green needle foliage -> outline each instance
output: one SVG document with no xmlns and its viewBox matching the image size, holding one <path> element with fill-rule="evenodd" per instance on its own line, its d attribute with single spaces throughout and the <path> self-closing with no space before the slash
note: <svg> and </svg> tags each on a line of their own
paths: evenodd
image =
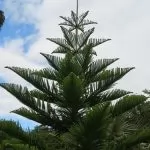
<svg viewBox="0 0 150 150">
<path fill-rule="evenodd" d="M 48 67 L 40 70 L 34 70 L 17 67 L 6 67 L 14 72 L 35 87 L 32 91 L 27 88 L 20 85 L 12 83 L 1 83 L 0 86 L 6 90 L 19 100 L 23 104 L 26 106 L 13 111 L 12 112 L 37 122 L 44 126 L 48 126 L 50 129 L 49 133 L 54 132 L 57 138 L 60 138 L 66 145 L 65 149 L 84 150 L 126 150 L 137 144 L 147 141 L 150 137 L 149 135 L 150 129 L 139 128 L 137 124 L 133 123 L 129 118 L 131 117 L 130 112 L 131 110 L 142 103 L 147 100 L 147 97 L 140 95 L 135 95 L 128 91 L 114 88 L 116 82 L 126 75 L 134 67 L 124 68 L 118 68 L 108 69 L 109 66 L 118 60 L 118 58 L 110 59 L 96 59 L 96 52 L 94 48 L 111 39 L 99 39 L 91 38 L 92 33 L 94 32 L 94 28 L 86 30 L 85 28 L 87 25 L 96 24 L 96 22 L 86 19 L 89 12 L 88 11 L 78 16 L 78 9 L 76 13 L 71 10 L 71 17 L 60 17 L 65 21 L 60 25 L 64 38 L 48 38 L 48 40 L 58 45 L 58 47 L 51 53 L 63 54 L 58 56 L 51 54 L 40 53 L 46 58 L 49 65 Z M 17 125 L 13 126 L 13 128 L 9 128 L 9 124 L 13 123 L 6 122 L 5 128 L 2 126 L 3 122 L 0 122 L 0 130 L 4 131 L 9 134 L 11 134 L 21 140 L 32 145 L 37 145 L 37 149 L 41 149 L 42 144 L 40 144 L 39 134 L 30 134 L 25 132 Z M 42 149 L 50 149 L 50 147 L 42 147 Z"/>
<path fill-rule="evenodd" d="M 22 150 L 25 146 L 26 150 L 28 146 L 29 147 L 28 150 L 31 146 L 31 150 L 33 149 L 33 150 L 37 148 L 40 150 L 44 149 L 44 145 L 37 135 L 35 133 L 31 133 L 29 130 L 28 132 L 23 130 L 21 126 L 19 124 L 12 121 L 1 120 L 0 123 L 0 130 L 4 132 L 2 137 L 1 142 L 2 147 L 10 147 L 14 148 L 15 146 L 15 150 L 19 150 L 16 148 L 21 147 L 22 147 Z M 21 140 L 20 141 L 16 140 L 17 139 Z M 6 136 L 9 135 L 10 137 Z M 16 139 L 14 139 L 15 137 Z"/>
</svg>

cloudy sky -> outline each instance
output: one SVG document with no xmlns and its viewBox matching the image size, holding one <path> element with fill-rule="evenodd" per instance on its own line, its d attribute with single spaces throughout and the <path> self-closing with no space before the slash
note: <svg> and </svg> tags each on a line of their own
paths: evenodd
<svg viewBox="0 0 150 150">
<path fill-rule="evenodd" d="M 98 38 L 110 38 L 113 40 L 100 46 L 96 49 L 98 53 L 98 58 L 120 58 L 120 60 L 113 65 L 113 67 L 117 66 L 122 67 L 135 67 L 136 69 L 132 71 L 122 79 L 118 83 L 117 87 L 139 93 L 145 88 L 150 89 L 150 44 L 150 8 L 149 10 L 150 0 L 79 0 L 79 12 L 81 13 L 88 10 L 90 11 L 88 18 L 97 22 L 95 33 L 91 36 Z M 56 46 L 45 39 L 48 37 L 62 37 L 62 34 L 58 24 L 62 21 L 59 17 L 60 15 L 65 16 L 70 16 L 70 10 L 75 10 L 76 6 L 76 0 L 0 0 L 0 9 L 4 10 L 6 18 L 6 21 L 0 33 L 0 82 L 8 82 L 19 83 L 30 86 L 28 83 L 9 70 L 4 68 L 6 66 L 17 66 L 29 68 L 41 68 L 47 65 L 46 60 L 38 52 L 51 53 Z M 5 118 L 19 120 L 26 127 L 30 124 L 31 127 L 34 123 L 12 114 L 9 114 L 9 112 L 22 106 L 16 99 L 0 87 L 0 117 Z"/>
</svg>

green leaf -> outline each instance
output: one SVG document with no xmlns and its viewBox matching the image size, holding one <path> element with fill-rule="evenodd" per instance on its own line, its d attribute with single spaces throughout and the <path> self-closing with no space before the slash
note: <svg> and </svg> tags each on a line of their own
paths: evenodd
<svg viewBox="0 0 150 150">
<path fill-rule="evenodd" d="M 83 51 L 82 53 L 83 59 L 83 63 L 81 64 L 82 66 L 82 68 L 85 75 L 86 70 L 88 70 L 88 67 L 92 60 L 92 46 L 90 45 L 86 45 L 82 51 Z"/>
<path fill-rule="evenodd" d="M 34 75 L 34 71 L 33 71 L 30 69 L 21 68 L 17 67 L 6 67 L 9 69 L 13 71 L 27 81 L 35 87 L 45 93 L 49 95 L 49 94 L 54 96 L 52 92 L 51 91 L 51 90 L 48 80 L 45 79 L 45 81 L 42 77 Z"/>
<path fill-rule="evenodd" d="M 2 87 L 14 96 L 22 103 L 27 106 L 34 111 L 40 113 L 40 115 L 42 115 L 48 118 L 49 119 L 51 119 L 49 113 L 46 111 L 42 109 L 44 108 L 40 108 L 38 104 L 39 102 L 33 97 L 32 97 L 30 93 L 26 87 L 24 88 L 21 86 L 13 84 L 0 84 L 1 88 Z"/>
<path fill-rule="evenodd" d="M 22 141 L 26 144 L 27 144 L 38 147 L 39 149 L 43 149 L 44 150 L 45 148 L 45 147 L 42 142 L 35 134 L 31 134 L 30 130 L 29 132 L 25 132 L 22 128 L 19 123 L 16 123 L 12 121 L 1 120 L 0 123 L 0 130 L 4 131 L 4 132 L 13 137 L 20 139 Z"/>
<path fill-rule="evenodd" d="M 128 95 L 130 96 L 126 96 L 121 99 L 115 104 L 113 109 L 112 112 L 113 116 L 117 116 L 122 114 L 128 111 L 129 111 L 134 108 L 140 104 L 141 104 L 148 99 L 146 98 L 148 97 L 146 97 L 142 95 Z"/>
<path fill-rule="evenodd" d="M 21 108 L 20 108 L 16 110 L 11 111 L 11 112 L 26 118 L 31 120 L 35 120 L 34 121 L 44 125 L 51 125 L 53 124 L 48 121 L 51 119 L 44 117 L 46 116 L 41 115 L 36 112 L 32 110 L 30 110 L 24 107 L 23 107 Z"/>
<path fill-rule="evenodd" d="M 110 121 L 109 108 L 109 103 L 104 103 L 106 104 L 101 104 L 94 107 L 88 112 L 87 113 L 83 119 L 83 120 L 71 127 L 71 128 L 67 134 L 64 134 L 63 139 L 63 140 L 73 148 L 80 150 L 89 150 L 93 149 L 95 150 L 99 150 L 100 148 L 103 144 L 104 140 L 107 136 L 107 131 L 108 125 Z"/>
<path fill-rule="evenodd" d="M 85 19 L 89 12 L 90 11 L 86 11 L 86 12 L 82 14 L 79 16 L 79 21 L 78 19 L 79 24 L 82 24 L 83 20 Z"/>
<path fill-rule="evenodd" d="M 134 146 L 139 144 L 140 143 L 149 143 L 150 139 L 150 129 L 148 128 L 146 129 L 137 130 L 135 133 L 136 134 L 133 134 L 129 136 L 125 139 L 124 140 L 123 144 L 120 146 L 119 144 L 118 147 L 122 149 L 122 148 L 127 149 L 132 148 Z"/>
<path fill-rule="evenodd" d="M 91 99 L 88 99 L 84 102 L 86 102 L 90 105 L 88 106 L 93 106 L 99 103 L 110 101 L 112 101 L 117 100 L 117 99 L 122 97 L 126 95 L 132 93 L 124 90 L 116 89 L 114 90 L 106 91 L 99 94 L 90 98 Z M 92 94 L 95 90 L 96 88 L 91 85 L 90 84 L 90 89 L 88 94 L 91 95 L 89 94 L 93 95 Z"/>
<path fill-rule="evenodd" d="M 66 49 L 63 47 L 59 46 L 59 47 L 55 49 L 52 53 L 57 53 L 66 54 L 68 51 L 68 49 Z"/>
<path fill-rule="evenodd" d="M 95 79 L 97 80 L 93 79 L 98 82 L 94 82 L 92 78 L 91 80 L 90 83 L 91 81 L 90 85 L 87 86 L 87 90 L 89 87 L 90 86 L 92 86 L 93 90 L 93 93 L 92 93 L 88 96 L 87 101 L 91 101 L 93 98 L 97 97 L 100 93 L 105 91 L 109 89 L 113 86 L 115 82 L 119 80 L 121 78 L 131 70 L 134 68 L 116 68 L 118 69 L 107 70 L 101 73 L 97 79 Z M 98 80 L 100 81 L 97 81 Z"/>
<path fill-rule="evenodd" d="M 79 50 L 80 49 L 87 43 L 88 39 L 92 33 L 93 33 L 95 28 L 93 28 L 85 32 L 80 34 L 78 37 L 78 46 L 79 44 L 78 49 Z"/>
<path fill-rule="evenodd" d="M 83 20 L 82 26 L 93 24 L 97 24 L 98 23 L 93 21 L 87 20 Z"/>
<path fill-rule="evenodd" d="M 82 86 L 82 82 L 74 73 L 70 73 L 64 80 L 63 82 L 63 86 L 64 96 L 67 102 L 68 106 L 75 107 L 77 107 L 78 108 L 80 104 L 80 99 L 83 92 L 82 89 L 83 91 Z"/>
<path fill-rule="evenodd" d="M 75 26 L 76 25 L 78 24 L 78 19 L 77 14 L 72 11 L 71 12 L 71 17 L 74 22 Z"/>
<path fill-rule="evenodd" d="M 91 38 L 88 40 L 88 44 L 92 44 L 93 47 L 95 47 L 103 43 L 111 40 L 112 39 L 95 39 Z"/>
<path fill-rule="evenodd" d="M 70 50 L 70 47 L 67 43 L 66 39 L 58 38 L 48 38 L 46 39 L 54 43 L 55 43 L 60 46 L 66 49 Z"/>
<path fill-rule="evenodd" d="M 100 87 L 101 86 L 105 86 L 107 83 L 107 85 L 111 84 L 111 85 L 116 82 L 116 81 L 120 79 L 124 76 L 130 71 L 134 69 L 133 67 L 131 68 L 116 68 L 108 70 L 104 70 L 100 73 L 98 74 L 93 78 L 91 78 L 91 82 L 99 82 Z"/>
<path fill-rule="evenodd" d="M 57 71 L 50 68 L 45 68 L 40 70 L 34 71 L 33 75 L 36 75 L 41 77 L 44 78 L 55 81 L 59 81 L 58 75 L 60 74 L 57 72 Z"/>
<path fill-rule="evenodd" d="M 60 64 L 63 59 L 60 57 L 55 56 L 47 54 L 41 53 L 40 54 L 42 55 L 46 58 L 50 66 L 54 69 L 58 71 L 60 68 Z"/>
<path fill-rule="evenodd" d="M 75 50 L 76 48 L 76 43 L 75 40 L 76 42 L 75 38 L 75 34 L 74 34 L 65 28 L 61 26 L 61 29 L 68 44 L 69 45 Z"/>
<path fill-rule="evenodd" d="M 73 22 L 72 18 L 60 16 L 60 18 L 61 18 L 66 21 L 64 22 L 70 25 L 70 26 L 74 26 L 74 22 Z"/>
<path fill-rule="evenodd" d="M 0 86 L 2 87 L 14 96 L 22 103 L 26 105 L 31 108 L 36 109 L 36 101 L 30 94 L 27 88 L 28 87 L 23 87 L 20 85 L 12 84 L 4 83 L 2 84 L 1 82 Z"/>
<path fill-rule="evenodd" d="M 95 61 L 94 61 L 88 65 L 87 72 L 86 71 L 86 76 L 87 80 L 90 80 L 94 77 L 99 73 L 101 73 L 101 71 L 102 71 L 107 68 L 107 67 L 119 59 L 117 58 L 113 59 L 99 59 Z"/>
<path fill-rule="evenodd" d="M 44 100 L 45 102 L 54 103 L 55 103 L 56 98 L 55 100 L 55 98 L 48 95 L 38 90 L 31 90 L 30 93 L 31 96 L 40 100 Z M 57 92 L 53 92 L 53 93 L 58 94 Z"/>
</svg>

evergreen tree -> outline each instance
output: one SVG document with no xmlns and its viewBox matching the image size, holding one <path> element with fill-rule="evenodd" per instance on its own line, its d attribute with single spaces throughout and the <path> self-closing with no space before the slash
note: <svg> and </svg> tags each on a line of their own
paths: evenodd
<svg viewBox="0 0 150 150">
<path fill-rule="evenodd" d="M 37 134 L 30 131 L 24 131 L 22 127 L 18 123 L 11 121 L 4 120 L 0 120 L 0 129 L 2 134 L 0 143 L 1 145 L 0 149 L 2 150 L 6 150 L 4 149 L 10 148 L 14 150 L 21 150 L 19 149 L 26 150 L 37 150 L 38 147 L 38 150 L 44 150 L 44 146 L 43 141 L 41 141 Z"/>
<path fill-rule="evenodd" d="M 130 110 L 147 100 L 147 97 L 140 95 L 135 95 L 128 91 L 113 88 L 117 81 L 134 68 L 120 68 L 108 69 L 110 65 L 118 60 L 118 58 L 110 59 L 95 59 L 96 55 L 95 47 L 111 39 L 98 39 L 90 38 L 94 31 L 94 27 L 88 30 L 84 29 L 88 25 L 95 24 L 97 23 L 86 19 L 89 12 L 88 11 L 78 16 L 78 3 L 77 6 L 77 12 L 71 11 L 71 17 L 61 17 L 64 21 L 60 26 L 64 36 L 64 38 L 48 38 L 48 40 L 59 45 L 52 53 L 63 54 L 62 57 L 49 54 L 41 53 L 47 60 L 50 66 L 40 70 L 34 70 L 17 67 L 6 67 L 20 76 L 36 88 L 34 90 L 30 90 L 26 87 L 17 84 L 9 83 L 1 83 L 0 86 L 17 98 L 20 102 L 26 106 L 13 111 L 12 112 L 37 122 L 44 126 L 48 126 L 52 130 L 48 132 L 54 132 L 68 147 L 68 149 L 83 150 L 121 150 L 119 149 L 126 150 L 133 146 L 146 141 L 150 138 L 150 130 L 148 129 L 139 128 L 127 120 L 128 119 Z M 4 122 L 0 122 L 0 129 L 15 136 L 19 135 L 18 138 L 32 145 L 36 145 L 40 149 L 44 149 L 44 147 L 41 148 L 37 140 L 41 141 L 38 135 L 26 133 L 15 125 L 11 129 L 8 122 L 4 127 Z M 113 103 L 117 100 L 116 104 Z"/>
<path fill-rule="evenodd" d="M 50 66 L 39 71 L 35 70 L 28 69 L 16 67 L 5 67 L 11 70 L 33 85 L 36 89 L 29 91 L 27 87 L 23 87 L 20 85 L 8 83 L 1 83 L 0 86 L 5 89 L 13 95 L 21 102 L 29 108 L 23 107 L 17 110 L 14 110 L 13 113 L 15 113 L 45 125 L 51 126 L 51 128 L 59 132 L 66 132 L 71 126 L 73 124 L 84 116 L 86 110 L 95 105 L 103 102 L 115 100 L 124 96 L 131 93 L 131 92 L 126 91 L 118 89 L 111 89 L 117 81 L 134 68 L 123 68 L 107 69 L 107 67 L 113 63 L 118 60 L 118 58 L 112 59 L 100 59 L 94 60 L 94 56 L 96 53 L 93 48 L 111 39 L 97 39 L 89 38 L 92 33 L 94 32 L 94 28 L 90 29 L 87 31 L 84 30 L 85 25 L 94 24 L 96 23 L 85 19 L 88 14 L 88 11 L 79 16 L 78 14 L 72 11 L 71 14 L 71 18 L 64 17 L 60 16 L 66 21 L 60 24 L 61 28 L 64 35 L 64 39 L 58 38 L 49 38 L 47 39 L 55 43 L 60 46 L 52 53 L 65 53 L 65 58 L 52 55 L 41 53 L 47 60 Z M 71 28 L 68 29 L 62 26 L 68 26 Z"/>
</svg>

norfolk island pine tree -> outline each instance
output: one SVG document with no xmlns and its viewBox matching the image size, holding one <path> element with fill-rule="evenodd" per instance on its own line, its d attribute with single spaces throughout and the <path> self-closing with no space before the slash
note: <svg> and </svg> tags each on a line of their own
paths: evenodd
<svg viewBox="0 0 150 150">
<path fill-rule="evenodd" d="M 127 91 L 113 88 L 114 84 L 130 71 L 134 68 L 120 68 L 108 69 L 108 66 L 118 60 L 118 58 L 112 59 L 99 59 L 95 60 L 96 54 L 95 47 L 111 39 L 95 39 L 90 37 L 94 31 L 94 27 L 86 31 L 85 28 L 88 25 L 95 24 L 97 23 L 86 19 L 89 12 L 88 11 L 78 16 L 78 0 L 77 3 L 77 11 L 75 12 L 71 11 L 71 17 L 61 17 L 64 21 L 60 26 L 64 36 L 64 38 L 48 38 L 48 40 L 58 45 L 58 48 L 53 51 L 52 53 L 64 54 L 62 57 L 49 54 L 41 53 L 47 60 L 50 66 L 40 70 L 34 70 L 16 67 L 6 67 L 20 76 L 36 88 L 34 90 L 30 90 L 26 87 L 12 83 L 1 83 L 0 86 L 17 98 L 21 102 L 28 107 L 23 107 L 13 111 L 12 112 L 37 122 L 45 126 L 49 126 L 54 133 L 56 133 L 56 137 L 63 141 L 67 145 L 66 149 L 85 150 L 109 150 L 129 149 L 135 145 L 149 140 L 150 136 L 150 132 L 149 128 L 145 129 L 128 121 L 130 114 L 130 110 L 147 100 L 147 97 L 140 95 L 135 95 Z M 0 130 L 1 130 L 31 145 L 35 146 L 39 149 L 48 149 L 39 136 L 40 135 L 30 132 L 25 132 L 20 126 L 13 122 L 5 121 L 0 121 Z M 116 99 L 117 103 L 113 103 Z"/>
</svg>

